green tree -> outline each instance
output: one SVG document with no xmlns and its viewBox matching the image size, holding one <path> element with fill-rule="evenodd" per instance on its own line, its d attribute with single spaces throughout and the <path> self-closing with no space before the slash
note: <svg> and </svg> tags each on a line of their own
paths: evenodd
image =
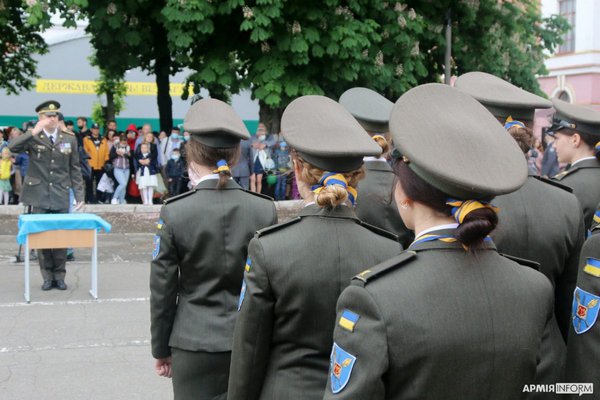
<svg viewBox="0 0 600 400">
<path fill-rule="evenodd" d="M 40 24 L 29 23 L 23 1 L 19 0 L 0 0 L 0 55 L 0 88 L 4 89 L 10 94 L 15 94 L 23 90 L 30 90 L 33 86 L 32 79 L 36 77 L 36 55 L 41 55 L 47 52 L 47 46 L 39 32 L 42 27 Z"/>
<path fill-rule="evenodd" d="M 535 76 L 548 74 L 544 64 L 545 52 L 551 52 L 561 41 L 561 37 L 569 27 L 565 19 L 557 16 L 542 18 L 539 1 L 535 0 L 442 0 L 433 2 L 425 0 L 406 0 L 406 4 L 425 18 L 426 28 L 421 36 L 421 46 L 427 57 L 428 73 L 419 83 L 437 81 L 443 72 L 445 44 L 444 28 L 446 12 L 451 11 L 453 35 L 452 50 L 452 72 L 457 75 L 476 70 L 491 73 L 530 91 L 542 94 Z"/>
<path fill-rule="evenodd" d="M 96 102 L 93 107 L 92 118 L 102 126 L 105 126 L 106 122 L 114 119 L 124 108 L 124 100 L 126 93 L 126 86 L 123 77 L 114 77 L 110 75 L 99 66 L 100 72 L 100 78 L 96 85 L 96 93 L 99 98 L 105 95 L 106 101 L 106 106 L 102 105 L 101 101 Z M 91 65 L 96 65 L 97 61 L 94 59 Z"/>
<path fill-rule="evenodd" d="M 93 0 L 50 0 L 46 3 L 41 3 L 31 0 L 30 11 L 35 21 L 40 20 L 48 21 L 47 13 L 41 13 L 40 10 L 47 5 L 50 12 L 58 13 L 67 20 L 65 24 L 73 24 L 76 18 L 87 19 L 88 23 L 86 30 L 90 35 L 97 62 L 103 72 L 113 80 L 123 76 L 127 70 L 138 67 L 155 76 L 157 87 L 157 102 L 161 129 L 168 130 L 173 126 L 172 103 L 170 92 L 170 76 L 179 71 L 182 67 L 173 61 L 175 56 L 170 50 L 167 38 L 167 29 L 162 12 L 167 0 Z"/>
</svg>

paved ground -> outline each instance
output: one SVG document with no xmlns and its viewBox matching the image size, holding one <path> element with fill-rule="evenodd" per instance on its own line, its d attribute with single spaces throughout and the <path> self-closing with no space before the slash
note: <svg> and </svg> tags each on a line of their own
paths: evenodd
<svg viewBox="0 0 600 400">
<path fill-rule="evenodd" d="M 149 345 L 149 305 L 148 272 L 152 242 L 152 233 L 112 233 L 99 235 L 99 301 L 92 301 L 88 294 L 90 286 L 90 249 L 76 249 L 76 262 L 67 263 L 67 291 L 52 290 L 46 293 L 40 290 L 41 279 L 37 262 L 32 263 L 32 304 L 26 305 L 23 299 L 23 265 L 10 262 L 17 250 L 15 235 L 0 235 L 0 399 L 6 400 L 45 399 L 77 400 L 98 399 L 172 399 L 171 381 L 155 375 Z"/>
</svg>

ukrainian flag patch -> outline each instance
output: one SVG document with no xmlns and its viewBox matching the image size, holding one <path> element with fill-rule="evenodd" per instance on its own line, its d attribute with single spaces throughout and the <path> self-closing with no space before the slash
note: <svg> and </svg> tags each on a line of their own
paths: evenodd
<svg viewBox="0 0 600 400">
<path fill-rule="evenodd" d="M 600 210 L 599 210 L 595 212 L 593 219 L 594 222 L 600 224 Z"/>
<path fill-rule="evenodd" d="M 591 258 L 587 258 L 586 264 L 584 267 L 584 272 L 595 277 L 600 277 L 600 260 L 593 258 L 589 257 Z"/>
<path fill-rule="evenodd" d="M 245 271 L 248 272 L 250 272 L 251 267 L 252 263 L 251 259 L 249 258 L 248 257 L 246 263 L 245 267 Z"/>
<path fill-rule="evenodd" d="M 157 224 L 157 228 L 158 230 L 162 229 L 162 228 L 164 225 L 164 221 L 161 219 L 160 218 Z"/>
<path fill-rule="evenodd" d="M 345 308 L 339 320 L 339 326 L 351 332 L 353 332 L 356 324 L 360 317 L 359 315 Z"/>
</svg>

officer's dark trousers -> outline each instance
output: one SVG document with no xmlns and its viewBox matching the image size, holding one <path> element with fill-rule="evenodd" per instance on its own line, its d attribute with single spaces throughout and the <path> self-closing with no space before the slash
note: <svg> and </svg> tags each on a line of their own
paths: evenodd
<svg viewBox="0 0 600 400">
<path fill-rule="evenodd" d="M 172 348 L 172 380 L 175 400 L 201 400 L 226 399 L 226 395 L 229 376 L 229 372 L 231 352 L 195 352 Z"/>
<path fill-rule="evenodd" d="M 66 261 L 67 249 L 43 249 L 38 257 L 41 274 L 44 281 L 51 280 L 64 280 L 66 273 Z M 32 213 L 37 214 L 47 214 L 68 213 L 68 209 L 62 210 L 50 210 L 34 207 L 32 209 Z M 40 250 L 38 250 L 39 255 Z"/>
</svg>

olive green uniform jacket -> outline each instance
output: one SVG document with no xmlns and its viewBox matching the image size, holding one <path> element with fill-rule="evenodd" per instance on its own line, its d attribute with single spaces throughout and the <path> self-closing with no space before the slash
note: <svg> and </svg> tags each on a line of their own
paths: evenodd
<svg viewBox="0 0 600 400">
<path fill-rule="evenodd" d="M 600 324 L 597 320 L 600 303 L 600 226 L 596 226 L 585 243 L 581 254 L 576 296 L 573 300 L 573 309 L 572 322 L 569 336 L 567 362 L 567 382 L 593 383 L 595 395 L 600 389 Z M 600 216 L 600 209 L 597 214 Z"/>
<path fill-rule="evenodd" d="M 297 400 L 321 399 L 325 388 L 337 298 L 344 288 L 349 285 L 351 278 L 366 266 L 377 263 L 400 253 L 401 249 L 396 236 L 365 224 L 357 219 L 352 209 L 342 205 L 328 210 L 312 205 L 303 209 L 298 218 L 287 223 L 260 231 L 251 242 L 249 252 L 250 266 L 245 274 L 246 287 L 235 329 L 228 392 L 228 400 L 254 400 L 258 399 Z"/>
<path fill-rule="evenodd" d="M 29 129 L 27 132 L 11 141 L 9 147 L 12 152 L 17 153 L 25 151 L 29 154 L 29 166 L 24 181 L 21 199 L 23 204 L 42 209 L 67 212 L 69 208 L 69 189 L 73 189 L 75 198 L 78 202 L 84 201 L 84 186 L 80 168 L 77 140 L 73 134 L 58 130 L 54 146 L 44 131 L 34 136 Z"/>
<path fill-rule="evenodd" d="M 524 397 L 523 388 L 534 381 L 542 338 L 547 325 L 552 322 L 554 297 L 550 282 L 540 273 L 531 268 L 526 268 L 498 254 L 491 241 L 485 243 L 485 249 L 475 250 L 475 254 L 466 252 L 458 242 L 431 241 L 411 246 L 407 252 L 361 273 L 341 295 L 338 302 L 330 374 L 324 399 L 358 399 L 363 400 L 386 399 L 454 400 L 477 399 L 493 400 L 520 399 Z M 453 236 L 453 229 L 429 233 Z"/>
<path fill-rule="evenodd" d="M 399 214 L 393 195 L 395 176 L 391 168 L 387 162 L 383 161 L 365 161 L 366 176 L 358 185 L 358 196 L 356 204 L 356 213 L 359 219 L 367 223 L 378 227 L 393 233 L 397 235 L 401 244 L 405 247 L 408 247 L 414 238 L 414 234 L 404 224 Z"/>
<path fill-rule="evenodd" d="M 216 190 L 217 179 L 202 181 L 191 191 L 167 201 L 162 208 L 157 233 L 154 240 L 154 252 L 150 270 L 152 355 L 156 358 L 164 358 L 171 355 L 171 346 L 190 351 L 221 352 L 230 351 L 239 295 L 246 261 L 248 244 L 257 230 L 276 223 L 277 218 L 274 203 L 264 196 L 251 193 L 244 190 L 231 179 L 222 190 Z"/>
<path fill-rule="evenodd" d="M 600 201 L 600 162 L 596 159 L 589 159 L 577 163 L 569 169 L 557 175 L 553 178 L 563 184 L 572 188 L 575 195 L 578 199 L 583 210 L 586 231 L 590 229 L 596 207 Z"/>
<path fill-rule="evenodd" d="M 583 217 L 577 198 L 573 194 L 569 193 L 570 189 L 552 181 L 530 175 L 525 184 L 518 190 L 512 193 L 496 197 L 492 203 L 500 208 L 498 215 L 499 220 L 498 227 L 491 235 L 500 253 L 535 261 L 540 264 L 540 272 L 547 276 L 555 289 L 555 312 L 563 338 L 567 338 L 570 322 L 572 298 L 576 283 L 579 264 L 579 257 L 585 236 Z"/>
</svg>

